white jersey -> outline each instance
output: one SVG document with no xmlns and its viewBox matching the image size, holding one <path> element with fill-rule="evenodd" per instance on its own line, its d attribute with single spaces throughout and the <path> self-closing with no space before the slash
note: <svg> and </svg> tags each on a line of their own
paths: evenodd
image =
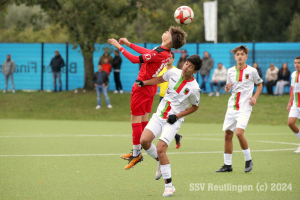
<svg viewBox="0 0 300 200">
<path fill-rule="evenodd" d="M 260 78 L 256 69 L 248 65 L 243 69 L 237 71 L 236 66 L 232 67 L 228 69 L 227 78 L 227 83 L 230 83 L 232 86 L 232 94 L 228 102 L 228 110 L 244 111 L 248 110 L 252 111 L 252 107 L 249 103 L 253 93 L 254 85 L 254 84 L 258 84 L 263 82 L 264 81 Z"/>
<path fill-rule="evenodd" d="M 199 85 L 195 79 L 191 80 L 192 81 L 187 81 L 182 78 L 182 71 L 178 69 L 174 68 L 169 70 L 162 76 L 164 80 L 169 82 L 168 88 L 166 92 L 164 97 L 160 103 L 157 109 L 156 115 L 166 120 L 168 115 L 177 114 L 187 109 L 191 104 L 198 106 L 200 98 L 200 90 Z M 184 121 L 184 116 L 178 120 Z"/>
<path fill-rule="evenodd" d="M 294 98 L 292 107 L 299 108 L 300 106 L 300 73 L 299 73 L 296 71 L 294 71 L 291 75 L 291 85 L 293 88 L 293 92 Z"/>
</svg>

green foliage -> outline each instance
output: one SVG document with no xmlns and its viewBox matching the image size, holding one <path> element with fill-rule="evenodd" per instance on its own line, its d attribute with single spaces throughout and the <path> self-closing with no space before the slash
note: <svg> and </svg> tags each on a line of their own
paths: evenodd
<svg viewBox="0 0 300 200">
<path fill-rule="evenodd" d="M 300 41 L 300 13 L 295 13 L 289 27 L 288 27 L 287 31 L 287 35 L 288 41 L 292 41 L 290 42 L 296 41 Z"/>
</svg>

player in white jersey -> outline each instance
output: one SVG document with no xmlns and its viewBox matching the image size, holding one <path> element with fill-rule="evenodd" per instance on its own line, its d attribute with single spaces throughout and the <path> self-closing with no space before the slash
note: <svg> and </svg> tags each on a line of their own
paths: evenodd
<svg viewBox="0 0 300 200">
<path fill-rule="evenodd" d="M 234 55 L 237 65 L 233 67 L 228 70 L 227 78 L 227 82 L 225 88 L 225 92 L 230 92 L 232 87 L 232 94 L 228 102 L 228 108 L 226 113 L 224 122 L 223 127 L 223 131 L 225 131 L 224 159 L 224 166 L 215 172 L 228 172 L 232 171 L 232 157 L 233 145 L 232 140 L 234 131 L 235 131 L 244 154 L 245 162 L 246 160 L 245 169 L 246 173 L 251 171 L 253 163 L 251 159 L 250 149 L 249 149 L 247 140 L 244 135 L 244 132 L 248 123 L 251 114 L 252 108 L 256 103 L 256 101 L 263 88 L 262 84 L 263 80 L 260 78 L 256 69 L 246 64 L 246 60 L 248 56 L 249 49 L 245 46 L 241 46 L 237 47 L 231 51 Z M 254 86 L 255 83 L 257 86 L 256 92 L 252 98 Z"/>
<path fill-rule="evenodd" d="M 287 107 L 288 112 L 289 110 L 288 123 L 288 124 L 291 129 L 300 140 L 300 133 L 299 129 L 296 125 L 296 122 L 297 118 L 300 119 L 300 56 L 299 56 L 295 58 L 294 63 L 294 64 L 296 71 L 292 73 L 291 78 L 291 92 L 289 101 Z M 295 152 L 296 153 L 300 153 L 300 145 Z"/>
<path fill-rule="evenodd" d="M 166 153 L 168 147 L 174 138 L 175 135 L 179 130 L 185 116 L 194 112 L 198 109 L 200 97 L 200 90 L 199 85 L 195 79 L 193 74 L 194 74 L 202 67 L 202 59 L 197 55 L 193 55 L 189 57 L 181 70 L 177 69 L 169 69 L 163 76 L 144 81 L 137 80 L 136 83 L 139 87 L 146 85 L 154 85 L 168 81 L 169 85 L 164 97 L 157 108 L 157 112 L 153 114 L 151 120 L 145 128 L 142 134 L 141 141 L 140 141 L 143 148 L 150 156 L 157 160 L 158 166 L 155 177 L 156 180 L 160 179 L 162 175 L 165 182 L 165 190 L 162 196 L 171 196 L 175 191 L 173 184 L 172 186 L 170 161 Z M 156 148 L 152 141 L 159 137 L 159 140 Z"/>
</svg>

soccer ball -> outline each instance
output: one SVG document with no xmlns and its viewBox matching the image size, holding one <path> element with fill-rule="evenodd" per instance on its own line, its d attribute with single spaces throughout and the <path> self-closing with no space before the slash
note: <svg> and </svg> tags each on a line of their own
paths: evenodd
<svg viewBox="0 0 300 200">
<path fill-rule="evenodd" d="M 187 25 L 187 24 L 191 23 L 194 17 L 194 13 L 192 9 L 190 7 L 186 6 L 179 6 L 181 7 L 177 8 L 174 14 L 174 18 L 177 23 L 179 24 L 183 24 Z"/>
</svg>

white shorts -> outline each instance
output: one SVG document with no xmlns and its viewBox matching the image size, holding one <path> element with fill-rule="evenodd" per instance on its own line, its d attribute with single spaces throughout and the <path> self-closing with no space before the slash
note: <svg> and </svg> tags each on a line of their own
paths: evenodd
<svg viewBox="0 0 300 200">
<path fill-rule="evenodd" d="M 223 125 L 223 131 L 230 130 L 233 132 L 234 132 L 236 128 L 240 128 L 245 130 L 248 123 L 249 119 L 251 115 L 251 111 L 241 111 L 227 110 L 225 117 L 225 119 Z"/>
<path fill-rule="evenodd" d="M 149 122 L 145 128 L 151 130 L 155 137 L 154 140 L 161 134 L 160 138 L 159 139 L 163 141 L 169 146 L 173 139 L 174 139 L 175 135 L 179 130 L 182 123 L 180 120 L 178 120 L 173 124 L 171 124 L 167 123 L 166 119 L 163 119 L 157 116 L 156 113 L 154 113 L 151 118 Z"/>
<path fill-rule="evenodd" d="M 289 117 L 288 115 L 289 118 L 292 117 L 300 119 L 300 108 L 294 107 L 292 106 L 289 113 Z"/>
</svg>

